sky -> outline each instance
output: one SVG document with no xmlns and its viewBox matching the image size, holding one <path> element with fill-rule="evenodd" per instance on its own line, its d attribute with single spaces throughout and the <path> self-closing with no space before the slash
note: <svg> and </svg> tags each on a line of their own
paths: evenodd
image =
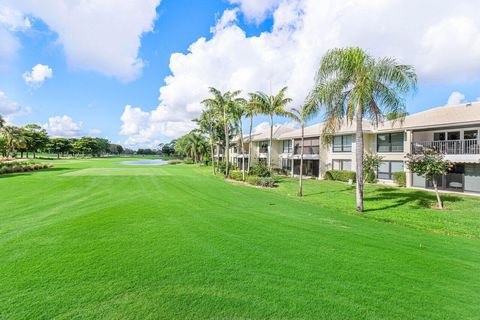
<svg viewBox="0 0 480 320">
<path fill-rule="evenodd" d="M 249 0 L 145 0 L 127 1 L 105 0 L 0 0 L 0 113 L 10 124 L 21 125 L 29 123 L 39 123 L 53 136 L 65 137 L 100 136 L 132 148 L 152 147 L 180 136 L 196 127 L 192 121 L 202 110 L 201 100 L 208 97 L 208 86 L 214 86 L 221 90 L 241 90 L 245 94 L 259 90 L 272 94 L 287 85 L 287 93 L 293 100 L 291 107 L 300 105 L 311 88 L 320 59 L 327 50 L 337 47 L 359 46 L 375 57 L 390 56 L 415 67 L 419 80 L 418 92 L 406 99 L 408 112 L 413 113 L 440 106 L 476 101 L 480 96 L 480 20 L 476 17 L 480 9 L 480 2 L 475 0 Z M 264 129 L 266 118 L 257 117 L 254 125 Z M 292 124 L 290 120 L 279 118 L 276 123 Z"/>
</svg>

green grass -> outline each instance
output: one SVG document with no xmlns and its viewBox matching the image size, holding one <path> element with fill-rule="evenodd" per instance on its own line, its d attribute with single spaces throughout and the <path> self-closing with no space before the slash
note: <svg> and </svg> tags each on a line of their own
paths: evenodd
<svg viewBox="0 0 480 320">
<path fill-rule="evenodd" d="M 363 217 L 353 213 L 353 191 L 348 185 L 331 182 L 308 181 L 304 184 L 306 197 L 300 200 L 295 197 L 296 180 L 285 179 L 275 190 L 264 190 L 226 182 L 221 177 L 212 177 L 208 169 L 185 165 L 150 167 L 116 165 L 117 159 L 58 162 L 54 169 L 0 177 L 0 318 L 15 319 L 127 318 L 204 319 L 273 318 L 322 319 L 476 319 L 480 313 L 480 245 L 478 221 L 480 199 L 465 197 L 447 201 L 448 211 L 428 210 L 431 194 L 423 192 L 377 187 L 367 187 L 366 212 Z"/>
</svg>

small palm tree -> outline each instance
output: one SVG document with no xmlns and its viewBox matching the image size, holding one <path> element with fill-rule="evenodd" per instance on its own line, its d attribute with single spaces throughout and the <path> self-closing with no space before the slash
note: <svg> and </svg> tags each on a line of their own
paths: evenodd
<svg viewBox="0 0 480 320">
<path fill-rule="evenodd" d="M 16 157 L 17 149 L 18 146 L 23 143 L 24 139 L 21 129 L 17 127 L 13 126 L 5 126 L 3 129 L 4 135 L 6 139 L 6 143 L 8 148 L 13 156 Z"/>
<path fill-rule="evenodd" d="M 238 150 L 241 155 L 242 153 L 242 178 L 244 182 L 245 180 L 245 153 L 243 147 L 244 141 L 243 132 L 243 128 L 242 119 L 246 112 L 246 109 L 247 101 L 243 99 L 235 99 L 237 100 L 233 101 L 231 110 L 234 121 L 236 121 L 236 125 L 238 126 L 240 135 L 240 141 Z"/>
<path fill-rule="evenodd" d="M 248 154 L 248 162 L 247 173 L 250 173 L 250 171 L 252 160 L 252 154 L 253 148 L 252 139 L 253 119 L 258 113 L 258 104 L 254 99 L 256 98 L 250 94 L 250 100 L 245 106 L 245 114 L 249 119 L 249 142 L 248 149 L 249 147 Z"/>
<path fill-rule="evenodd" d="M 362 122 L 364 118 L 377 122 L 387 114 L 393 113 L 398 114 L 404 114 L 406 108 L 404 99 L 404 95 L 416 89 L 417 78 L 413 66 L 400 64 L 393 58 L 385 58 L 375 59 L 359 48 L 345 48 L 329 50 L 322 59 L 320 65 L 313 88 L 307 100 L 307 105 L 318 111 L 321 107 L 325 113 L 326 122 L 322 136 L 328 140 L 346 119 L 349 123 L 355 121 L 356 125 L 356 193 L 357 201 L 356 208 L 358 212 L 363 212 L 363 166 L 364 150 Z"/>
<path fill-rule="evenodd" d="M 301 128 L 301 145 L 300 162 L 299 181 L 299 185 L 297 195 L 298 197 L 302 197 L 303 193 L 303 187 L 302 183 L 303 175 L 303 169 L 304 147 L 304 130 L 306 121 L 311 117 L 313 113 L 312 109 L 305 105 L 300 109 L 292 108 L 288 115 L 293 119 L 300 124 Z"/>
<path fill-rule="evenodd" d="M 287 116 L 287 113 L 285 109 L 286 105 L 290 103 L 293 100 L 284 96 L 288 87 L 284 87 L 279 91 L 277 95 L 268 95 L 262 92 L 258 92 L 251 94 L 252 100 L 257 107 L 260 113 L 264 114 L 269 116 L 270 120 L 270 135 L 269 146 L 268 165 L 271 170 L 272 151 L 273 133 L 273 116 Z"/>
<path fill-rule="evenodd" d="M 208 134 L 210 147 L 212 166 L 212 174 L 216 176 L 216 170 L 214 158 L 214 148 L 215 142 L 218 138 L 218 126 L 220 121 L 219 116 L 216 109 L 209 107 L 203 111 L 198 119 L 193 120 L 198 123 L 200 130 Z"/>
</svg>

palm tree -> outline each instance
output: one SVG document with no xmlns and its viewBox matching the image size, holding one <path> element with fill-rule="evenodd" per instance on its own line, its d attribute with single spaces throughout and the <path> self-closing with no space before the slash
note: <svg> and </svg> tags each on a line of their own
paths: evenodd
<svg viewBox="0 0 480 320">
<path fill-rule="evenodd" d="M 221 115 L 222 120 L 224 128 L 225 140 L 224 160 L 226 165 L 225 177 L 229 177 L 229 142 L 230 128 L 232 124 L 232 117 L 231 110 L 235 104 L 239 102 L 243 98 L 239 98 L 240 91 L 234 91 L 232 92 L 228 91 L 224 93 L 213 87 L 209 87 L 209 91 L 214 97 L 203 100 L 202 103 L 203 104 L 218 111 Z"/>
<path fill-rule="evenodd" d="M 13 126 L 5 126 L 3 129 L 4 134 L 6 141 L 8 149 L 11 150 L 12 155 L 16 157 L 17 148 L 19 144 L 23 143 L 24 139 L 20 128 Z"/>
<path fill-rule="evenodd" d="M 5 122 L 4 118 L 0 115 L 0 132 L 5 126 Z"/>
<path fill-rule="evenodd" d="M 356 208 L 357 212 L 363 212 L 363 166 L 364 150 L 362 122 L 364 118 L 372 120 L 376 123 L 387 114 L 391 113 L 400 114 L 406 110 L 404 96 L 408 93 L 416 89 L 417 78 L 413 66 L 400 64 L 393 58 L 373 58 L 360 48 L 342 48 L 329 50 L 322 59 L 316 77 L 314 86 L 307 100 L 307 105 L 312 108 L 318 110 L 322 107 L 325 113 L 326 122 L 323 134 L 324 141 L 329 139 L 345 120 L 350 123 L 355 121 L 356 125 L 356 195 L 357 199 Z"/>
<path fill-rule="evenodd" d="M 238 150 L 242 155 L 242 178 L 244 182 L 245 180 L 245 155 L 243 147 L 244 141 L 243 132 L 243 128 L 242 119 L 246 112 L 246 108 L 247 102 L 246 100 L 239 98 L 241 99 L 236 99 L 232 104 L 232 116 L 237 125 L 239 129 L 240 137 L 239 149 Z"/>
<path fill-rule="evenodd" d="M 216 176 L 216 170 L 214 158 L 214 146 L 216 139 L 218 139 L 217 131 L 219 120 L 218 114 L 215 109 L 209 107 L 201 112 L 199 119 L 195 119 L 193 120 L 199 124 L 200 130 L 208 134 L 211 154 L 212 168 L 212 174 Z"/>
<path fill-rule="evenodd" d="M 277 95 L 268 95 L 262 92 L 257 92 L 250 95 L 254 98 L 253 101 L 257 106 L 260 112 L 269 116 L 270 120 L 270 137 L 269 146 L 268 165 L 271 170 L 272 151 L 273 133 L 273 116 L 287 116 L 285 106 L 293 100 L 285 97 L 285 93 L 288 87 L 283 87 Z"/>
<path fill-rule="evenodd" d="M 254 98 L 255 97 L 250 94 L 251 98 L 245 106 L 245 114 L 249 119 L 249 143 L 248 147 L 249 147 L 248 153 L 249 157 L 248 158 L 248 162 L 247 173 L 250 173 L 250 171 L 252 160 L 252 153 L 253 149 L 252 140 L 253 118 L 257 115 L 258 111 L 258 103 L 255 102 Z"/>
<path fill-rule="evenodd" d="M 196 164 L 198 164 L 202 161 L 203 157 L 203 155 L 207 153 L 207 150 L 205 138 L 200 134 L 194 131 L 193 131 L 188 134 L 188 140 L 187 147 L 191 157 Z"/>
<path fill-rule="evenodd" d="M 313 110 L 305 105 L 300 109 L 292 108 L 288 115 L 293 119 L 298 122 L 301 126 L 301 146 L 300 161 L 299 184 L 297 195 L 298 197 L 302 197 L 303 193 L 302 178 L 303 180 L 303 169 L 304 147 L 304 130 L 306 121 L 312 116 Z"/>
</svg>

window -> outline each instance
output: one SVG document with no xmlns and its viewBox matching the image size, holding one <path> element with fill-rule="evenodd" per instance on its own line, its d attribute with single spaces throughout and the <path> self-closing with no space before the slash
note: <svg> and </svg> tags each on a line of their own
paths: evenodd
<svg viewBox="0 0 480 320">
<path fill-rule="evenodd" d="M 443 132 L 437 132 L 435 133 L 434 134 L 434 141 L 444 141 L 446 137 L 445 133 Z"/>
<path fill-rule="evenodd" d="M 351 171 L 352 169 L 352 161 L 350 160 L 333 160 L 332 162 L 332 166 L 333 170 L 344 170 Z"/>
<path fill-rule="evenodd" d="M 282 169 L 285 169 L 290 171 L 292 167 L 292 161 L 288 159 L 282 159 Z"/>
<path fill-rule="evenodd" d="M 460 140 L 460 131 L 456 131 L 452 132 L 448 132 L 447 135 L 448 140 Z"/>
<path fill-rule="evenodd" d="M 404 148 L 404 134 L 405 133 L 401 132 L 400 133 L 396 133 L 378 134 L 377 137 L 377 152 L 403 152 Z"/>
<path fill-rule="evenodd" d="M 333 152 L 351 152 L 352 150 L 352 146 L 353 136 L 351 135 L 344 135 L 340 136 L 336 136 L 334 137 L 333 146 Z"/>
<path fill-rule="evenodd" d="M 319 154 L 319 138 L 307 138 L 309 139 L 304 139 L 304 151 L 303 149 L 304 154 Z M 301 140 L 299 139 L 294 141 L 294 153 L 296 154 L 300 154 L 301 152 Z"/>
<path fill-rule="evenodd" d="M 464 131 L 464 139 L 467 140 L 478 139 L 478 131 L 476 130 L 467 130 L 469 131 Z"/>
<path fill-rule="evenodd" d="M 393 173 L 396 172 L 400 172 L 404 171 L 404 166 L 403 162 L 399 161 L 382 161 L 379 166 L 378 169 L 377 177 L 380 179 L 391 180 L 393 179 Z"/>
<path fill-rule="evenodd" d="M 261 141 L 260 144 L 260 148 L 259 152 L 262 153 L 268 153 L 269 141 Z"/>
<path fill-rule="evenodd" d="M 282 143 L 283 147 L 282 145 L 282 153 L 291 153 L 293 149 L 292 144 L 292 140 L 284 140 Z"/>
</svg>

